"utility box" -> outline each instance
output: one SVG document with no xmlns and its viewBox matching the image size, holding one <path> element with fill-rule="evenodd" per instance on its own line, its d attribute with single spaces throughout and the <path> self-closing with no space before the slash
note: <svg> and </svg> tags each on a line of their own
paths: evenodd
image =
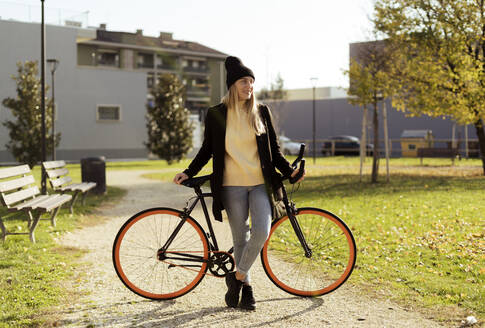
<svg viewBox="0 0 485 328">
<path fill-rule="evenodd" d="M 401 145 L 402 157 L 417 157 L 417 148 L 432 148 L 434 144 L 433 139 L 432 130 L 404 130 L 402 134 L 400 139 Z"/>
<path fill-rule="evenodd" d="M 81 168 L 82 182 L 96 182 L 96 186 L 93 190 L 94 193 L 99 194 L 104 194 L 106 191 L 106 169 L 105 156 L 99 157 L 93 157 L 85 158 L 81 159 Z"/>
</svg>

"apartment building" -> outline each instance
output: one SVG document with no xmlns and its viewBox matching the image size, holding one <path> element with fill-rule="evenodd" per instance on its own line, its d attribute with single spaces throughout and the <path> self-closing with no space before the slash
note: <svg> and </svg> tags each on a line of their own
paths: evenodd
<svg viewBox="0 0 485 328">
<path fill-rule="evenodd" d="M 156 86 L 159 74 L 168 73 L 176 74 L 186 86 L 186 106 L 191 112 L 191 118 L 195 124 L 194 139 L 194 151 L 201 145 L 202 120 L 208 107 L 219 102 L 226 90 L 224 79 L 224 60 L 227 55 L 198 43 L 173 39 L 173 33 L 161 32 L 158 37 L 145 36 L 141 29 L 133 33 L 107 30 L 106 25 L 102 24 L 96 28 L 82 28 L 78 26 L 46 25 L 46 58 L 57 58 L 60 63 L 55 73 L 56 123 L 56 131 L 61 132 L 61 141 L 56 154 L 58 159 L 73 160 L 91 156 L 104 156 L 108 158 L 147 158 L 148 152 L 143 144 L 146 139 L 145 104 L 150 101 L 149 90 Z M 16 62 L 30 60 L 40 60 L 40 24 L 6 20 L 0 20 L 0 99 L 16 96 L 16 86 L 10 76 L 16 74 Z M 0 162 L 14 162 L 13 158 L 5 147 L 9 137 L 6 128 L 0 125 Z M 10 110 L 0 105 L 0 121 L 11 119 Z M 51 85 L 49 66 L 46 65 L 46 84 Z"/>
<path fill-rule="evenodd" d="M 228 55 L 198 43 L 173 39 L 173 33 L 161 32 L 158 37 L 145 36 L 140 28 L 136 33 L 110 31 L 106 29 L 106 24 L 101 24 L 96 30 L 96 38 L 79 38 L 77 45 L 77 62 L 78 66 L 94 68 L 110 68 L 120 70 L 142 72 L 146 74 L 146 86 L 148 90 L 156 86 L 158 76 L 165 73 L 174 74 L 178 76 L 186 87 L 186 107 L 195 113 L 200 114 L 212 104 L 218 102 L 226 91 L 224 81 L 224 60 Z"/>
</svg>

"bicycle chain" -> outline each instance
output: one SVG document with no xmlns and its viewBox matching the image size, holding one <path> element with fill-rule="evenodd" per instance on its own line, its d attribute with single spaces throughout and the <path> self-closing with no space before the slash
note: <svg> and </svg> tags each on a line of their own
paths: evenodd
<svg viewBox="0 0 485 328">
<path fill-rule="evenodd" d="M 210 257 L 208 265 L 212 265 L 208 268 L 208 270 L 213 273 L 208 273 L 206 272 L 203 274 L 219 278 L 223 278 L 226 274 L 234 269 L 235 264 L 233 256 L 229 252 L 221 251 L 212 251 L 209 253 L 213 254 Z M 231 266 L 229 270 L 227 272 L 220 266 L 216 269 L 213 268 L 214 262 L 212 262 L 212 258 L 213 258 L 215 254 L 213 253 L 220 253 L 227 254 L 225 258 L 229 258 L 229 263 Z M 169 266 L 180 267 L 182 268 L 191 271 L 198 272 L 201 270 L 198 270 L 186 267 L 184 265 L 180 265 L 173 263 L 170 262 L 166 260 L 162 260 L 160 261 L 169 265 Z M 183 251 L 186 253 L 202 253 L 205 251 Z M 226 273 L 222 274 L 219 274 L 216 270 L 221 269 Z M 165 253 L 179 253 L 181 252 L 175 251 L 168 251 Z M 222 262 L 223 265 L 228 262 Z"/>
</svg>

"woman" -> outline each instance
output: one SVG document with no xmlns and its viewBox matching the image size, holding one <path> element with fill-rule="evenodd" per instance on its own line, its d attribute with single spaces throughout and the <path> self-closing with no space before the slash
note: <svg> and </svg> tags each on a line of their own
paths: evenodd
<svg viewBox="0 0 485 328">
<path fill-rule="evenodd" d="M 227 74 L 226 83 L 228 92 L 219 105 L 209 108 L 205 122 L 204 140 L 201 148 L 187 169 L 175 176 L 173 181 L 178 184 L 187 179 L 196 175 L 211 158 L 213 158 L 213 172 L 211 180 L 211 188 L 213 195 L 213 213 L 216 220 L 222 221 L 221 210 L 226 209 L 233 239 L 236 271 L 226 275 L 227 292 L 225 296 L 226 304 L 230 307 L 240 306 L 245 309 L 255 310 L 255 302 L 249 276 L 249 270 L 260 252 L 269 234 L 272 216 L 272 201 L 270 196 L 276 188 L 271 182 L 275 167 L 286 176 L 293 176 L 298 173 L 281 154 L 269 111 L 266 106 L 257 104 L 253 91 L 254 77 L 253 71 L 243 65 L 239 58 L 230 56 L 226 58 L 225 63 Z M 251 230 L 249 226 L 248 213 L 251 213 Z M 242 288 L 242 295 L 239 301 L 239 295 Z"/>
</svg>

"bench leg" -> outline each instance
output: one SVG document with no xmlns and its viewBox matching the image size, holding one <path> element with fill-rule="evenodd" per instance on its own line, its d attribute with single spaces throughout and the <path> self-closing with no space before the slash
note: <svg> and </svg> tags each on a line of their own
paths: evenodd
<svg viewBox="0 0 485 328">
<path fill-rule="evenodd" d="M 54 228 L 56 226 L 56 222 L 55 219 L 59 211 L 61 206 L 60 206 L 56 208 L 53 213 L 51 217 L 51 223 Z"/>
<path fill-rule="evenodd" d="M 28 217 L 27 216 L 28 223 L 27 221 L 28 225 L 29 230 L 31 226 L 33 221 L 33 217 L 31 211 L 27 211 Z"/>
<path fill-rule="evenodd" d="M 79 194 L 79 191 L 75 191 L 75 192 L 70 203 L 70 214 L 73 214 L 73 207 L 77 198 Z"/>
<path fill-rule="evenodd" d="M 40 212 L 34 217 L 33 222 L 30 228 L 29 229 L 29 236 L 32 243 L 36 243 L 35 238 L 34 232 L 35 228 L 36 228 L 41 216 L 41 212 Z"/>
<path fill-rule="evenodd" d="M 6 228 L 3 223 L 2 219 L 0 217 L 0 228 L 2 232 L 2 237 L 1 235 L 2 241 L 5 241 L 7 232 Z"/>
<path fill-rule="evenodd" d="M 89 190 L 85 192 L 84 192 L 82 196 L 82 206 L 85 206 L 85 200 L 87 193 L 88 195 Z"/>
</svg>

